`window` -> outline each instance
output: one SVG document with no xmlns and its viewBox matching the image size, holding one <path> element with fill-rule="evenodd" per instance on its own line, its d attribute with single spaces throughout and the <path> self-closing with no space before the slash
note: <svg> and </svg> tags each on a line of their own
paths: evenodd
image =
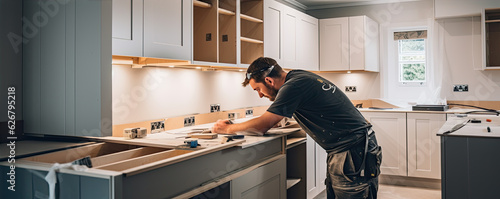
<svg viewBox="0 0 500 199">
<path fill-rule="evenodd" d="M 424 85 L 427 80 L 427 76 L 426 71 L 427 71 L 426 46 L 426 31 L 410 31 L 406 32 L 394 32 L 395 41 L 397 45 L 397 53 L 398 57 L 397 62 L 398 68 L 399 82 L 405 85 Z"/>
</svg>

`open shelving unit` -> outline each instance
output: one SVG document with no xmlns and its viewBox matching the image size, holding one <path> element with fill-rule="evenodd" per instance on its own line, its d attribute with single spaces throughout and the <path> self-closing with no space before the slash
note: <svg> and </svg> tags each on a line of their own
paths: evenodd
<svg viewBox="0 0 500 199">
<path fill-rule="evenodd" d="M 263 0 L 241 0 L 240 5 L 240 13 L 241 33 L 240 37 L 241 45 L 241 64 L 250 64 L 254 60 L 259 57 L 263 56 L 264 47 L 264 43 L 263 38 L 264 38 L 263 9 Z"/>
<path fill-rule="evenodd" d="M 484 20 L 483 27 L 484 25 L 483 34 L 484 45 L 483 48 L 485 65 L 486 69 L 500 69 L 500 7 L 495 9 L 485 9 L 483 19 Z"/>
<path fill-rule="evenodd" d="M 236 0 L 193 0 L 193 11 L 194 15 L 193 22 L 193 53 L 194 61 L 218 63 L 236 64 L 237 57 L 236 56 Z"/>
</svg>

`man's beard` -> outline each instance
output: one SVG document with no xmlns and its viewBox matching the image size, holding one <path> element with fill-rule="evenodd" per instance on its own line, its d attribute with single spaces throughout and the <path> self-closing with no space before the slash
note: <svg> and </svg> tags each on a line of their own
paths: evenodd
<svg viewBox="0 0 500 199">
<path fill-rule="evenodd" d="M 266 87 L 269 91 L 269 96 L 265 96 L 271 101 L 274 101 L 277 95 L 278 91 L 279 90 L 274 88 L 266 82 L 264 82 L 264 83 Z"/>
</svg>

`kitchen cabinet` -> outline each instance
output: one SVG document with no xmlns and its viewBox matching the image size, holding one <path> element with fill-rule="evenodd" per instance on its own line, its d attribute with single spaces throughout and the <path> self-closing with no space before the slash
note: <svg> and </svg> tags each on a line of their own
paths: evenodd
<svg viewBox="0 0 500 199">
<path fill-rule="evenodd" d="M 23 43 L 23 87 L 24 129 L 26 134 L 39 134 L 85 136 L 104 136 L 111 135 L 111 59 L 112 43 L 111 16 L 112 5 L 111 1 L 75 0 L 67 1 L 63 4 L 59 4 L 54 1 L 42 1 L 24 0 L 23 5 L 23 17 L 28 20 L 22 20 L 27 31 L 23 36 L 30 39 Z M 59 10 L 56 12 L 48 12 L 47 7 Z M 38 21 L 49 14 L 51 16 L 44 21 Z M 33 16 L 43 16 L 38 18 Z"/>
<path fill-rule="evenodd" d="M 265 0 L 264 3 L 264 17 L 266 20 L 264 24 L 264 38 L 265 42 L 264 49 L 264 56 L 273 58 L 282 66 L 284 67 L 283 62 L 283 49 L 282 32 L 284 9 L 285 5 L 281 4 L 274 0 Z"/>
<path fill-rule="evenodd" d="M 187 0 L 172 0 L 168 1 L 154 0 L 113 0 L 112 13 L 112 55 L 159 58 L 186 60 L 192 60 L 191 32 L 192 16 L 191 1 Z"/>
<path fill-rule="evenodd" d="M 220 0 L 202 1 L 194 0 L 193 5 L 193 60 L 198 63 L 203 62 L 207 62 L 210 64 L 225 63 L 233 65 L 237 63 L 237 30 L 236 25 L 237 21 L 236 14 L 236 0 Z"/>
<path fill-rule="evenodd" d="M 231 198 L 235 199 L 246 198 L 264 198 L 283 199 L 287 198 L 286 193 L 286 158 L 285 156 L 268 164 L 260 167 L 236 179 L 232 180 L 231 185 Z"/>
<path fill-rule="evenodd" d="M 199 190 L 214 184 L 230 182 L 232 198 L 248 197 L 253 198 L 254 194 L 265 194 L 260 196 L 266 198 L 286 198 L 286 174 L 285 167 L 286 159 L 283 153 L 283 140 L 280 136 L 246 146 L 236 146 L 244 141 L 235 141 L 215 146 L 196 149 L 178 147 L 174 148 L 165 146 L 146 144 L 139 141 L 122 141 L 116 143 L 111 140 L 95 142 L 88 142 L 86 145 L 47 153 L 16 158 L 16 188 L 15 192 L 4 189 L 0 190 L 0 194 L 9 198 L 32 198 L 49 195 L 49 188 L 45 176 L 54 163 L 66 163 L 89 156 L 93 167 L 85 171 L 77 171 L 70 169 L 60 169 L 57 173 L 56 195 L 65 198 L 172 198 L 190 198 L 199 194 Z M 7 173 L 10 171 L 10 162 L 0 162 L 0 171 Z M 0 185 L 7 187 L 7 181 L 1 181 Z"/>
<path fill-rule="evenodd" d="M 318 71 L 319 69 L 319 20 L 311 16 L 301 13 L 298 23 L 297 36 L 298 40 L 297 47 L 298 63 L 296 69 L 302 69 L 312 71 Z"/>
<path fill-rule="evenodd" d="M 348 17 L 324 19 L 319 20 L 320 47 L 320 71 L 345 71 L 354 70 L 378 72 L 379 70 L 379 30 L 378 23 L 366 16 L 356 16 L 354 17 Z"/>
<path fill-rule="evenodd" d="M 441 175 L 440 142 L 440 138 L 436 134 L 446 121 L 446 115 L 441 113 L 436 114 L 426 113 L 407 113 L 407 123 L 408 129 L 407 133 L 408 137 L 408 176 L 417 177 L 440 179 Z"/>
<path fill-rule="evenodd" d="M 264 25 L 265 21 L 264 16 L 264 0 L 240 0 L 240 14 L 239 12 L 240 20 L 240 64 L 251 64 L 256 58 L 264 56 Z"/>
<path fill-rule="evenodd" d="M 192 28 L 192 0 L 146 0 L 143 5 L 144 13 L 143 22 L 144 42 L 143 46 L 144 52 L 144 57 L 161 58 L 187 60 L 192 60 Z"/>
<path fill-rule="evenodd" d="M 381 168 L 381 174 L 407 176 L 407 146 L 406 139 L 407 141 L 406 124 L 406 113 L 382 112 L 361 112 L 367 121 L 373 125 L 372 129 L 375 131 L 378 143 L 382 147 L 383 157 Z"/>
<path fill-rule="evenodd" d="M 275 1 L 270 0 L 265 2 L 265 12 L 269 17 L 269 19 L 266 18 L 265 27 L 266 27 L 264 35 L 266 39 L 265 50 L 265 55 L 274 59 L 284 68 L 295 69 L 299 69 L 317 71 L 319 68 L 318 64 L 319 60 L 318 50 L 318 19 Z"/>
<path fill-rule="evenodd" d="M 144 0 L 113 0 L 112 15 L 113 20 L 112 23 L 112 54 L 115 55 L 130 56 L 143 57 L 143 18 Z"/>
<path fill-rule="evenodd" d="M 471 16 L 480 16 L 483 9 L 488 8 L 496 8 L 500 7 L 500 1 L 494 0 L 478 0 L 474 1 L 466 0 L 434 0 L 434 5 L 435 19 L 446 18 L 460 17 Z"/>
<path fill-rule="evenodd" d="M 486 9 L 482 11 L 481 23 L 482 43 L 483 65 L 484 63 L 483 69 L 500 69 L 500 48 L 497 46 L 500 46 L 500 8 L 495 9 Z"/>
<path fill-rule="evenodd" d="M 327 166 L 327 154 L 325 150 L 320 146 L 307 134 L 306 149 L 306 153 L 307 166 L 306 164 L 307 172 L 307 183 L 306 181 L 307 189 L 307 198 L 313 198 L 326 189 L 325 183 Z"/>
</svg>

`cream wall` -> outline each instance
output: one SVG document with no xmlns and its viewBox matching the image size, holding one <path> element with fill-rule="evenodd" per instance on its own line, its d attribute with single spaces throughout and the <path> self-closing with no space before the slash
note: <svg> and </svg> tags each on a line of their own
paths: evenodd
<svg viewBox="0 0 500 199">
<path fill-rule="evenodd" d="M 210 112 L 210 104 L 221 104 L 221 110 L 228 110 L 256 106 L 261 106 L 270 105 L 269 100 L 259 98 L 256 92 L 249 87 L 242 87 L 241 83 L 244 79 L 244 72 L 216 71 L 202 71 L 195 69 L 184 69 L 170 68 L 148 67 L 140 69 L 134 69 L 127 66 L 113 65 L 113 89 L 112 93 L 113 101 L 113 124 L 115 125 L 184 115 L 198 113 L 206 113 Z"/>
<path fill-rule="evenodd" d="M 362 15 L 366 15 L 379 22 L 381 31 L 380 66 L 380 81 L 366 90 L 358 89 L 357 96 L 377 96 L 366 92 L 373 90 L 380 90 L 379 97 L 389 99 L 399 99 L 421 103 L 430 103 L 445 99 L 452 100 L 495 101 L 500 100 L 500 71 L 478 71 L 482 63 L 480 25 L 480 17 L 472 17 L 434 20 L 434 6 L 432 0 L 423 0 L 421 1 L 396 3 L 316 10 L 311 10 L 307 13 L 318 18 L 327 18 Z M 410 87 L 400 86 L 397 82 L 397 70 L 389 59 L 391 30 L 414 26 L 427 26 L 430 31 L 429 37 L 432 41 L 432 52 L 430 56 L 433 60 L 430 64 L 430 83 L 423 87 Z M 470 91 L 461 93 L 452 92 L 452 84 L 468 84 Z M 343 74 L 335 77 L 349 82 L 349 74 Z M 361 85 L 374 81 L 369 78 L 360 80 Z"/>
</svg>

